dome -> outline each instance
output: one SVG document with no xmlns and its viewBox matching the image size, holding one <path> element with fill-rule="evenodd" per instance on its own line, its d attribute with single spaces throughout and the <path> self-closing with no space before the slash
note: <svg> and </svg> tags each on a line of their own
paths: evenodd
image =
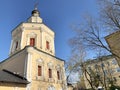
<svg viewBox="0 0 120 90">
<path fill-rule="evenodd" d="M 37 15 L 38 17 L 40 13 L 39 12 L 36 8 L 35 10 L 33 10 L 31 14 L 33 15 L 31 16 L 36 16 Z"/>
</svg>

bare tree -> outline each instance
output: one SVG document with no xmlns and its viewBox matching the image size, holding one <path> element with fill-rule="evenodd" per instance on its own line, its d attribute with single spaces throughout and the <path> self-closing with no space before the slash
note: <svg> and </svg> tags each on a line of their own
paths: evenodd
<svg viewBox="0 0 120 90">
<path fill-rule="evenodd" d="M 66 62 L 66 66 L 65 71 L 66 69 L 67 79 L 66 77 L 67 81 L 67 82 L 72 81 L 68 79 L 70 79 L 70 75 L 75 72 L 82 74 L 81 73 L 81 68 L 80 70 L 81 67 L 80 66 L 84 59 L 85 55 L 85 54 L 82 47 L 78 47 L 80 48 L 76 50 L 77 49 L 72 50 L 72 53 L 70 59 Z"/>
<path fill-rule="evenodd" d="M 84 64 L 84 66 L 87 66 L 85 67 L 84 68 L 85 72 L 84 70 L 84 75 L 91 87 L 92 85 L 93 88 L 97 88 L 99 85 L 105 88 L 105 90 L 108 90 L 109 89 L 109 85 L 114 85 L 115 87 L 116 83 L 116 82 L 113 77 L 113 73 L 111 72 L 114 68 L 110 66 L 112 65 L 108 64 L 109 59 L 107 58 L 111 58 L 110 59 L 114 57 L 110 55 L 111 56 L 98 56 L 97 59 L 86 61 Z"/>
<path fill-rule="evenodd" d="M 114 31 L 119 30 L 120 30 L 120 0 L 99 0 L 99 3 L 101 3 L 100 6 L 100 14 L 101 16 L 100 17 L 102 21 L 102 22 L 105 26 L 107 31 L 108 30 L 114 32 Z"/>
<path fill-rule="evenodd" d="M 108 53 L 112 53 L 114 55 L 118 58 L 120 58 L 120 56 L 110 50 L 104 38 L 106 36 L 107 36 L 111 30 L 112 31 L 120 30 L 120 0 L 99 0 L 100 6 L 101 6 L 100 11 L 100 19 L 99 19 L 94 18 L 93 20 L 93 17 L 89 15 L 84 18 L 84 22 L 81 22 L 81 24 L 72 26 L 72 28 L 76 33 L 74 37 L 70 39 L 70 43 L 72 43 L 72 48 L 77 49 L 82 46 L 82 47 L 85 46 L 83 47 L 87 50 L 85 51 L 92 50 L 97 50 L 99 48 L 103 49 L 104 51 Z M 109 31 L 109 32 L 106 32 L 106 30 Z"/>
<path fill-rule="evenodd" d="M 91 50 L 95 50 L 95 51 L 99 49 L 105 50 L 103 51 L 106 52 L 111 52 L 104 39 L 104 35 L 103 31 L 101 27 L 92 17 L 89 16 L 84 19 L 84 23 L 83 24 L 78 26 L 79 27 L 75 26 L 74 25 L 73 29 L 76 33 L 76 35 L 72 38 L 70 40 L 70 44 L 74 46 L 72 48 L 76 49 L 80 47 L 80 46 L 84 47 L 86 51 Z"/>
<path fill-rule="evenodd" d="M 96 19 L 90 16 L 90 15 L 85 17 L 84 20 L 84 22 L 80 22 L 82 23 L 77 25 L 72 25 L 72 28 L 75 32 L 75 36 L 69 40 L 70 45 L 72 49 L 72 53 L 74 53 L 72 57 L 74 57 L 74 60 L 71 59 L 71 61 L 78 64 L 74 64 L 72 67 L 73 72 L 74 70 L 74 69 L 80 65 L 80 68 L 84 74 L 85 74 L 86 78 L 91 86 L 93 90 L 95 90 L 95 87 L 91 80 L 89 80 L 88 75 L 90 78 L 92 74 L 88 72 L 87 68 L 86 67 L 83 63 L 85 59 L 82 58 L 81 62 L 80 59 L 80 55 L 79 51 L 81 51 L 81 46 L 83 50 L 84 48 L 84 52 L 86 52 L 88 54 L 89 51 L 92 51 L 92 53 L 97 53 L 97 50 L 100 49 L 104 52 L 102 53 L 112 54 L 119 58 L 120 58 L 120 56 L 119 56 L 115 53 L 110 50 L 104 38 L 107 35 L 112 31 L 113 32 L 117 30 L 120 30 L 120 0 L 99 0 L 100 6 L 101 6 L 100 11 L 100 19 Z M 105 88 L 107 88 L 106 83 L 105 77 L 104 78 L 104 82 L 101 81 Z M 102 68 L 103 74 L 103 76 L 105 76 L 104 74 L 104 68 Z M 96 74 L 95 76 L 93 70 L 93 76 L 96 77 Z M 106 31 L 107 29 L 107 33 Z M 77 55 L 77 58 L 76 57 Z M 75 62 L 74 61 L 75 59 Z M 77 59 L 77 62 L 76 61 Z"/>
<path fill-rule="evenodd" d="M 94 20 L 92 17 L 89 16 L 85 17 L 84 22 L 81 24 L 77 26 L 77 25 L 73 27 L 72 27 L 75 32 L 76 33 L 74 37 L 70 39 L 70 44 L 71 44 L 73 49 L 76 49 L 82 46 L 82 48 L 83 46 L 88 54 L 88 51 L 93 51 L 94 53 L 97 52 L 98 49 L 100 49 L 104 52 L 108 54 L 112 54 L 116 56 L 118 58 L 120 58 L 120 56 L 116 53 L 111 50 L 108 46 L 104 38 L 107 34 L 108 36 L 107 32 L 104 31 L 103 26 L 104 25 L 100 25 L 102 24 L 96 21 L 98 20 L 94 18 Z"/>
<path fill-rule="evenodd" d="M 93 71 L 91 70 L 88 71 L 87 67 L 86 67 L 85 63 L 81 65 L 82 70 L 83 74 L 83 75 L 90 85 L 92 89 L 92 90 L 96 90 L 97 87 L 95 83 L 97 80 L 97 78 L 95 78 L 95 75 Z"/>
</svg>

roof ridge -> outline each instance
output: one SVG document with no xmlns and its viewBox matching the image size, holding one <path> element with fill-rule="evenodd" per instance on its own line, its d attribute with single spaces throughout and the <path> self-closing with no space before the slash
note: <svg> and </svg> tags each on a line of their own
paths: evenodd
<svg viewBox="0 0 120 90">
<path fill-rule="evenodd" d="M 55 58 L 65 62 L 66 61 L 56 56 L 54 56 L 46 52 L 41 50 L 36 47 L 35 47 L 28 45 L 24 47 L 24 48 L 13 54 L 11 56 L 4 60 L 0 62 L 0 64 L 1 64 L 6 61 L 10 58 L 19 53 L 20 52 L 21 52 L 27 48 L 30 47 L 32 47 L 37 50 L 51 56 Z"/>
<path fill-rule="evenodd" d="M 66 61 L 56 56 L 50 54 L 37 48 L 38 47 L 32 47 L 35 49 L 46 54 L 51 56 L 55 58 L 65 62 Z M 32 46 L 27 46 L 30 47 Z"/>
</svg>

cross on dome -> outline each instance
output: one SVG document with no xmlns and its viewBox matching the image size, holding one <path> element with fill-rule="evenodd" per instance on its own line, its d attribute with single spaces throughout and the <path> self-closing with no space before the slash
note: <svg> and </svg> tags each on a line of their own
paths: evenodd
<svg viewBox="0 0 120 90">
<path fill-rule="evenodd" d="M 32 12 L 32 16 L 39 16 L 40 14 L 41 13 L 37 10 L 39 9 L 37 8 L 39 3 L 36 3 L 34 6 L 34 10 Z"/>
</svg>

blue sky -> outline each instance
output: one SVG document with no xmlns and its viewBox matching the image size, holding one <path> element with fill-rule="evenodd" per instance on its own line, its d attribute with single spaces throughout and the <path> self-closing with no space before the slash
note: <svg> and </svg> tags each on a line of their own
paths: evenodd
<svg viewBox="0 0 120 90">
<path fill-rule="evenodd" d="M 1 61 L 7 58 L 9 54 L 10 45 L 11 41 L 11 32 L 19 23 L 24 22 L 31 16 L 31 12 L 34 8 L 35 3 L 38 2 L 39 2 L 38 8 L 40 12 L 40 16 L 43 20 L 43 22 L 55 32 L 55 40 L 56 56 L 65 60 L 66 60 L 69 58 L 70 54 L 70 48 L 68 44 L 68 40 L 75 34 L 72 31 L 70 26 L 74 24 L 78 24 L 83 21 L 82 17 L 85 13 L 89 13 L 95 16 L 97 16 L 98 12 L 97 7 L 96 0 L 0 0 L 0 32 L 1 30 L 0 37 L 0 61 Z"/>
</svg>

